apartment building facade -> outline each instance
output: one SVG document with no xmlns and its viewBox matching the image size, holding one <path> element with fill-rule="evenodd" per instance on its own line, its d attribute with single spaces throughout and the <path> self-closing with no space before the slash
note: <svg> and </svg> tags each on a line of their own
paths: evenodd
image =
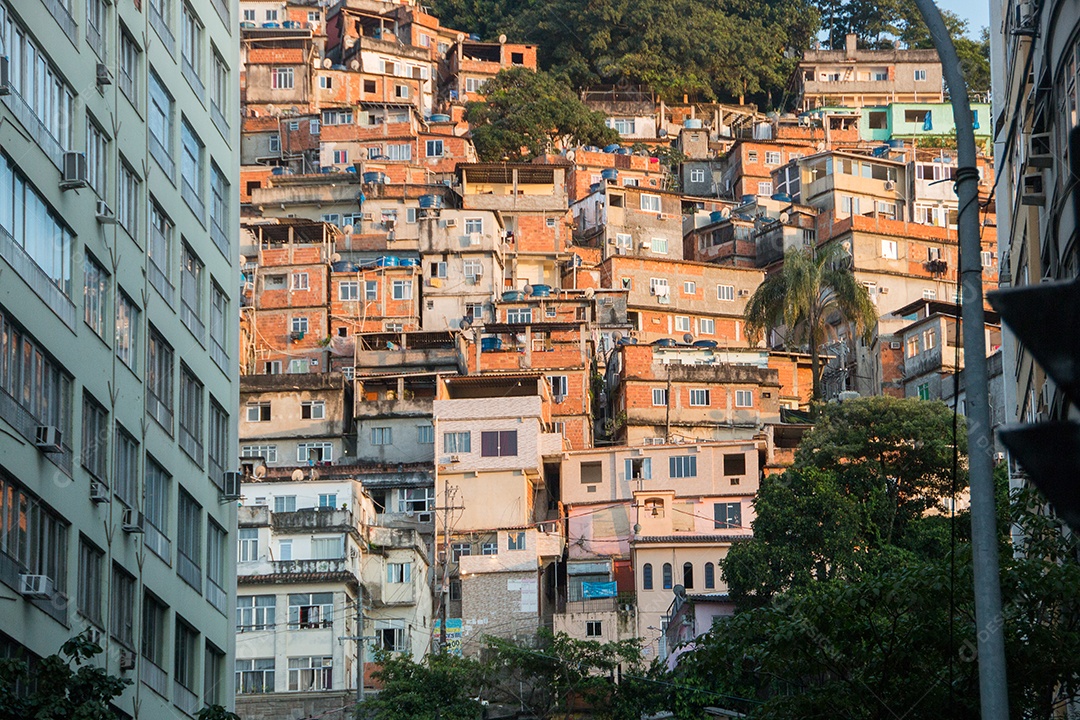
<svg viewBox="0 0 1080 720">
<path fill-rule="evenodd" d="M 4 269 L 0 300 L 2 330 L 0 466 L 0 579 L 9 598 L 0 608 L 2 654 L 33 659 L 57 653 L 64 642 L 85 630 L 106 650 L 94 664 L 134 682 L 112 703 L 120 717 L 165 718 L 191 716 L 206 704 L 233 705 L 235 513 L 237 436 L 237 190 L 239 131 L 237 6 L 228 2 L 156 0 L 145 4 L 0 2 L 0 30 L 7 72 L 0 95 L 0 264 Z"/>
</svg>

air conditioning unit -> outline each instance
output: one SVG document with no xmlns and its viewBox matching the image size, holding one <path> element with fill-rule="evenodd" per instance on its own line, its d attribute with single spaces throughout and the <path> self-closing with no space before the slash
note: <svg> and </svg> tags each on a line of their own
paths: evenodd
<svg viewBox="0 0 1080 720">
<path fill-rule="evenodd" d="M 1022 183 L 1022 192 L 1021 201 L 1023 205 L 1032 206 L 1044 206 L 1046 202 L 1046 196 L 1043 178 L 1041 173 L 1031 173 L 1023 176 Z"/>
<path fill-rule="evenodd" d="M 20 594 L 25 597 L 39 599 L 52 599 L 54 592 L 52 580 L 48 576 L 42 575 L 20 574 L 19 579 L 19 584 Z"/>
<path fill-rule="evenodd" d="M 1028 137 L 1028 148 L 1027 161 L 1029 166 L 1040 168 L 1049 168 L 1053 166 L 1052 142 L 1050 133 L 1034 133 Z"/>
<path fill-rule="evenodd" d="M 902 345 L 903 344 L 899 341 L 890 341 L 889 345 L 891 350 L 897 350 L 901 349 Z"/>
<path fill-rule="evenodd" d="M 878 289 L 879 294 L 888 294 L 889 292 L 889 288 L 887 287 L 882 287 Z"/>
<path fill-rule="evenodd" d="M 9 58 L 6 56 L 0 56 L 0 95 L 7 95 L 11 93 L 10 80 L 10 73 Z"/>
<path fill-rule="evenodd" d="M 457 463 L 461 461 L 461 459 L 460 455 L 451 455 L 449 461 L 452 463 Z"/>
<path fill-rule="evenodd" d="M 892 180 L 886 180 L 884 184 L 884 189 L 887 191 L 894 191 L 896 188 L 896 182 Z"/>
<path fill-rule="evenodd" d="M 123 509 L 121 523 L 121 527 L 124 532 L 132 534 L 144 533 L 144 518 L 143 513 L 130 508 Z"/>
<path fill-rule="evenodd" d="M 117 219 L 115 214 L 104 201 L 97 201 L 96 206 L 96 218 L 99 223 L 106 224 L 113 224 L 117 222 Z"/>
<path fill-rule="evenodd" d="M 373 221 L 373 214 L 371 213 L 363 213 L 361 217 L 362 221 L 369 222 Z"/>
<path fill-rule="evenodd" d="M 36 427 L 35 436 L 35 446 L 44 453 L 59 453 L 63 452 L 61 431 L 57 427 L 41 425 Z"/>
<path fill-rule="evenodd" d="M 136 660 L 136 656 L 133 651 L 125 650 L 121 650 L 119 654 L 119 667 L 121 671 L 129 671 L 135 669 Z"/>
<path fill-rule="evenodd" d="M 418 514 L 417 518 L 418 522 L 423 523 L 431 523 L 433 520 L 433 513 L 428 512 Z"/>
<path fill-rule="evenodd" d="M 93 503 L 105 503 L 110 502 L 108 487 L 104 483 L 93 481 L 90 484 L 90 498 Z"/>
<path fill-rule="evenodd" d="M 233 500 L 238 499 L 241 495 L 241 483 L 243 475 L 239 472 L 233 471 L 223 473 L 223 487 L 222 494 L 225 499 Z"/>
<path fill-rule="evenodd" d="M 444 222 L 444 227 L 452 228 L 457 226 L 457 218 L 447 218 Z"/>
<path fill-rule="evenodd" d="M 63 190 L 77 189 L 89 186 L 87 179 L 88 174 L 86 154 L 77 152 L 65 152 L 63 162 L 63 172 L 60 187 Z"/>
<path fill-rule="evenodd" d="M 741 297 L 746 297 L 750 295 L 750 290 L 746 289 L 739 289 L 738 292 L 738 296 Z"/>
<path fill-rule="evenodd" d="M 1035 20 L 1033 2 L 1030 0 L 1021 0 L 1015 4 L 1015 13 L 1012 34 L 1017 35 L 1035 35 Z"/>
<path fill-rule="evenodd" d="M 102 86 L 112 84 L 112 75 L 108 67 L 105 63 L 96 63 L 96 82 L 98 86 Z"/>
</svg>

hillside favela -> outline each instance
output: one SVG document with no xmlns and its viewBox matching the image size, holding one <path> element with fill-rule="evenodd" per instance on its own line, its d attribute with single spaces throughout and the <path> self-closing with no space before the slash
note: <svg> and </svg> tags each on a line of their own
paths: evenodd
<svg viewBox="0 0 1080 720">
<path fill-rule="evenodd" d="M 0 720 L 659 720 L 663 719 L 1070 720 L 1080 717 L 1080 244 L 1080 4 L 1062 0 L 692 0 L 115 0 L 0 0 Z"/>
</svg>

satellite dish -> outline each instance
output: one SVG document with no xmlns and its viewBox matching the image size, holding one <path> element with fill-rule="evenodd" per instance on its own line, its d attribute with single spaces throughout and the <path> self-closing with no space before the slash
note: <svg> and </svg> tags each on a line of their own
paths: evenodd
<svg viewBox="0 0 1080 720">
<path fill-rule="evenodd" d="M 504 34 L 500 34 L 499 39 L 500 44 L 505 44 L 507 40 L 507 36 Z"/>
<path fill-rule="evenodd" d="M 275 114 L 277 109 L 276 108 L 273 104 L 269 104 L 266 108 L 268 115 L 273 115 Z"/>
<path fill-rule="evenodd" d="M 303 480 L 303 470 L 297 469 L 292 472 L 291 479 L 298 482 Z"/>
<path fill-rule="evenodd" d="M 465 34 L 461 32 L 460 31 L 457 35 L 457 42 L 463 42 L 465 38 Z"/>
<path fill-rule="evenodd" d="M 351 61 L 349 66 L 351 70 L 355 71 L 359 71 L 361 66 L 359 61 L 355 59 Z"/>
<path fill-rule="evenodd" d="M 253 470 L 253 476 L 256 478 L 262 478 L 266 476 L 267 470 L 266 465 L 257 465 Z"/>
<path fill-rule="evenodd" d="M 683 335 L 683 339 L 685 343 L 689 344 L 693 342 L 694 338 L 692 334 L 688 332 Z"/>
<path fill-rule="evenodd" d="M 686 599 L 686 591 L 685 587 L 681 584 L 676 584 L 673 589 L 673 592 L 675 596 L 681 599 Z"/>
<path fill-rule="evenodd" d="M 723 218 L 727 218 L 729 217 L 731 213 L 730 208 L 725 207 L 720 210 L 721 216 Z"/>
<path fill-rule="evenodd" d="M 322 66 L 327 69 L 331 68 L 333 64 L 331 59 L 329 58 L 324 58 L 322 62 Z"/>
<path fill-rule="evenodd" d="M 533 290 L 532 286 L 528 284 L 526 284 L 523 289 L 524 294 L 529 295 L 531 295 Z"/>
<path fill-rule="evenodd" d="M 245 265 L 247 264 L 247 260 L 246 256 L 240 254 L 239 261 L 241 265 Z"/>
<path fill-rule="evenodd" d="M 621 331 L 615 331 L 612 335 L 613 340 L 617 343 L 623 339 L 623 335 Z"/>
<path fill-rule="evenodd" d="M 570 150 L 566 151 L 565 156 L 568 161 L 573 162 L 576 156 L 575 150 Z"/>
<path fill-rule="evenodd" d="M 787 223 L 790 218 L 789 212 L 781 212 L 779 215 L 779 219 L 781 223 Z"/>
<path fill-rule="evenodd" d="M 310 472 L 310 480 L 315 480 L 319 479 L 319 473 L 317 469 L 313 468 Z"/>
<path fill-rule="evenodd" d="M 334 252 L 331 257 L 331 262 L 333 263 L 337 263 L 341 261 L 341 254 Z"/>
<path fill-rule="evenodd" d="M 343 231 L 346 235 L 349 235 L 353 234 L 354 228 L 352 224 L 344 226 Z"/>
<path fill-rule="evenodd" d="M 468 331 L 471 327 L 471 321 L 467 318 L 463 318 L 458 322 L 459 328 L 463 331 Z"/>
<path fill-rule="evenodd" d="M 595 294 L 595 289 L 590 287 L 584 290 L 584 296 L 588 299 L 592 299 Z"/>
</svg>

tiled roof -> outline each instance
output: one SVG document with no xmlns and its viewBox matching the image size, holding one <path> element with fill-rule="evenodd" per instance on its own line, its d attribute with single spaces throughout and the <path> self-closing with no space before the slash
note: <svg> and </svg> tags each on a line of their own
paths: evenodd
<svg viewBox="0 0 1080 720">
<path fill-rule="evenodd" d="M 678 543 L 729 543 L 734 541 L 751 539 L 749 535 L 720 535 L 689 534 L 685 535 L 649 536 L 642 536 L 631 540 L 631 544 L 655 544 Z"/>
<path fill-rule="evenodd" d="M 237 577 L 238 585 L 263 584 L 286 584 L 338 582 L 356 583 L 356 578 L 352 573 L 342 572 L 313 572 L 311 573 L 277 573 L 258 575 L 241 575 Z"/>
</svg>

